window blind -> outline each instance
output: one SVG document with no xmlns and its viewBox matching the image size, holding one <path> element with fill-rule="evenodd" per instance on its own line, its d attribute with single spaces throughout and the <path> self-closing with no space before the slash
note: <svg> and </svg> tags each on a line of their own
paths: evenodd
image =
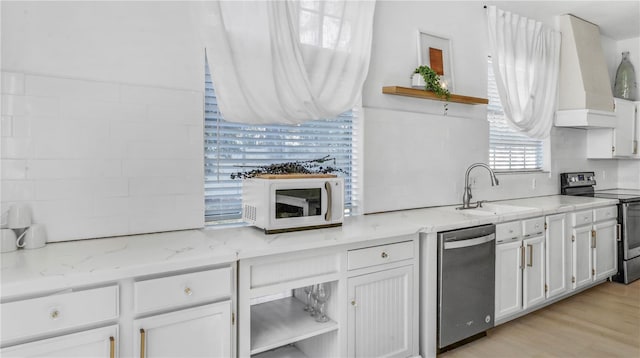
<svg viewBox="0 0 640 358">
<path fill-rule="evenodd" d="M 218 108 L 214 87 L 207 64 L 205 70 L 205 123 L 204 127 L 205 181 L 205 222 L 212 224 L 240 222 L 242 214 L 242 180 L 229 178 L 232 173 L 252 170 L 254 167 L 276 163 L 317 159 L 328 155 L 335 158 L 335 163 L 327 161 L 327 164 L 344 170 L 347 174 L 337 173 L 344 178 L 345 188 L 345 213 L 349 214 L 357 207 L 357 182 L 356 163 L 358 158 L 356 149 L 358 108 L 341 114 L 338 118 L 311 121 L 298 125 L 252 125 L 228 122 L 224 120 Z"/>
<path fill-rule="evenodd" d="M 491 168 L 497 171 L 535 171 L 542 170 L 543 164 L 543 141 L 529 137 L 522 133 L 517 131 L 508 125 L 500 100 L 492 66 L 491 58 L 489 58 L 488 65 L 488 96 L 489 102 L 487 108 L 487 117 L 490 127 L 489 154 L 489 164 Z"/>
</svg>

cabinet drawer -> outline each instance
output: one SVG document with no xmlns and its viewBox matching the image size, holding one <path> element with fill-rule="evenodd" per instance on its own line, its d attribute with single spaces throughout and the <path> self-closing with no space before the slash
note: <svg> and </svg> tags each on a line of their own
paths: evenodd
<svg viewBox="0 0 640 358">
<path fill-rule="evenodd" d="M 515 222 L 502 223 L 496 225 L 496 242 L 498 242 L 522 236 L 522 226 L 520 221 L 513 221 Z"/>
<path fill-rule="evenodd" d="M 591 224 L 593 220 L 592 219 L 592 211 L 590 210 L 585 210 L 587 211 L 582 211 L 576 212 L 571 214 L 571 222 L 573 227 Z"/>
<path fill-rule="evenodd" d="M 593 218 L 594 222 L 598 222 L 607 220 L 616 219 L 617 217 L 617 206 L 612 206 L 610 207 L 601 208 L 595 209 L 593 211 Z"/>
<path fill-rule="evenodd" d="M 522 221 L 523 235 L 525 236 L 529 236 L 537 234 L 540 234 L 544 232 L 544 217 L 529 219 Z"/>
<path fill-rule="evenodd" d="M 390 263 L 410 259 L 414 257 L 414 246 L 412 241 L 407 241 L 388 245 L 384 245 L 348 251 L 348 270 L 353 270 L 378 265 Z"/>
<path fill-rule="evenodd" d="M 99 323 L 118 318 L 119 313 L 118 306 L 118 286 L 107 287 L 59 294 L 43 297 L 6 303 L 1 304 L 2 318 L 2 340 L 3 344 L 8 341 L 31 337 Z"/>
<path fill-rule="evenodd" d="M 134 295 L 135 309 L 136 313 L 142 313 L 179 307 L 230 297 L 232 290 L 232 271 L 230 267 L 196 272 L 134 282 Z"/>
</svg>

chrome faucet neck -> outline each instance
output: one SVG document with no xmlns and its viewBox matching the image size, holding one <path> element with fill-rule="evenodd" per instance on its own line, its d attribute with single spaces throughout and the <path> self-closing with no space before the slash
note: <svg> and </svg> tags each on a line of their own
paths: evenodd
<svg viewBox="0 0 640 358">
<path fill-rule="evenodd" d="M 487 164 L 483 163 L 472 163 L 467 169 L 465 175 L 465 186 L 463 196 L 463 205 L 458 209 L 468 209 L 478 207 L 477 203 L 475 207 L 470 206 L 471 197 L 472 199 L 471 187 L 469 183 L 469 175 L 472 169 L 478 167 L 482 167 L 486 169 L 489 173 L 492 187 L 500 184 L 494 172 Z"/>
</svg>

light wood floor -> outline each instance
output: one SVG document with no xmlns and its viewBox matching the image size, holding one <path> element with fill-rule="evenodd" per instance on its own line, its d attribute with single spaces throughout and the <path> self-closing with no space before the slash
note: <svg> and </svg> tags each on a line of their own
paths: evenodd
<svg viewBox="0 0 640 358">
<path fill-rule="evenodd" d="M 488 336 L 438 356 L 441 358 L 466 357 L 622 357 L 640 358 L 640 279 L 629 285 L 607 282 L 525 316 L 501 325 L 489 331 Z"/>
</svg>

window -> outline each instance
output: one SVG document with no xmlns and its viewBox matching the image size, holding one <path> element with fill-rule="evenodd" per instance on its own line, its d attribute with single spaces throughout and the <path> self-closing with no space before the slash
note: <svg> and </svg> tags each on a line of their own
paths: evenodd
<svg viewBox="0 0 640 358">
<path fill-rule="evenodd" d="M 342 174 L 345 182 L 345 214 L 352 213 L 356 207 L 357 197 L 356 148 L 358 109 L 346 112 L 334 119 L 309 121 L 301 125 L 255 125 L 227 122 L 222 118 L 217 106 L 215 90 L 206 64 L 205 93 L 205 118 L 204 141 L 205 169 L 205 221 L 210 224 L 220 224 L 240 222 L 242 214 L 242 180 L 229 178 L 231 173 L 249 170 L 253 167 L 275 163 L 314 159 L 329 155 L 336 160 L 335 166 L 344 170 L 347 174 Z"/>
<path fill-rule="evenodd" d="M 491 168 L 497 171 L 541 171 L 543 167 L 543 155 L 544 141 L 528 137 L 528 136 L 515 130 L 508 125 L 500 100 L 492 66 L 491 58 L 489 58 L 488 65 L 488 96 L 489 102 L 487 108 L 487 116 L 490 127 L 489 154 L 489 164 Z"/>
</svg>

